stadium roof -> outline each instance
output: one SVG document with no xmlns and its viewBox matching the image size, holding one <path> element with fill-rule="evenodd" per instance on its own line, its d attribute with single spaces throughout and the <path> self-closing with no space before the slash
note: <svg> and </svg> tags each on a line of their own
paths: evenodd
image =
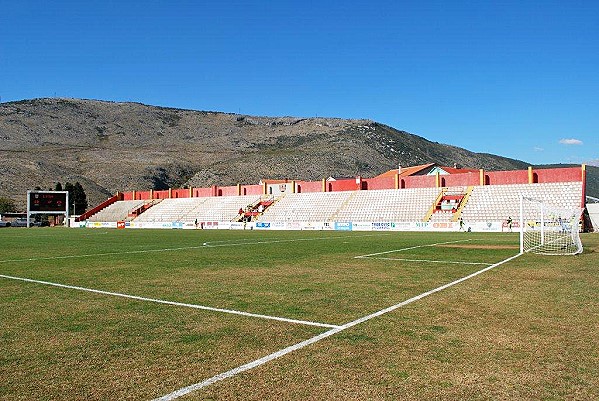
<svg viewBox="0 0 599 401">
<path fill-rule="evenodd" d="M 435 174 L 437 171 L 441 174 L 456 174 L 478 172 L 478 169 L 466 169 L 454 167 L 440 166 L 435 163 L 428 163 L 428 164 L 406 167 L 401 167 L 400 174 L 398 174 L 402 177 L 412 176 L 415 175 L 422 175 Z M 398 169 L 393 169 L 375 177 L 376 178 L 390 177 L 394 177 L 398 173 Z"/>
<path fill-rule="evenodd" d="M 435 163 L 424 164 L 415 166 L 401 167 L 401 171 L 400 176 L 403 177 L 418 175 L 434 175 L 438 171 L 441 175 L 470 173 L 478 173 L 479 169 L 467 169 L 454 167 L 442 166 Z M 276 184 L 289 183 L 290 179 L 261 179 L 259 184 Z M 398 173 L 398 169 L 392 169 L 373 178 L 380 178 L 393 177 Z M 330 176 L 325 181 L 333 181 L 356 178 L 354 177 L 334 177 Z"/>
<path fill-rule="evenodd" d="M 259 182 L 260 185 L 265 184 L 278 184 L 289 183 L 289 179 L 261 179 Z"/>
</svg>

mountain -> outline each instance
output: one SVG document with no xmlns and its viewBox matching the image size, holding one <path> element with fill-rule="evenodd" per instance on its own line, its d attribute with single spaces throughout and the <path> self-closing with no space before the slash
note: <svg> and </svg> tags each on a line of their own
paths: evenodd
<svg viewBox="0 0 599 401">
<path fill-rule="evenodd" d="M 587 195 L 592 196 L 599 199 L 599 167 L 593 166 L 587 166 L 587 185 L 586 187 L 587 191 Z"/>
<path fill-rule="evenodd" d="M 169 187 L 249 184 L 256 183 L 262 178 L 286 178 L 304 180 L 318 180 L 330 176 L 344 177 L 358 175 L 371 178 L 400 164 L 406 166 L 434 162 L 444 165 L 458 164 L 465 167 L 504 170 L 527 168 L 528 163 L 489 154 L 474 153 L 464 149 L 436 142 L 369 120 L 352 120 L 329 118 L 259 117 L 217 112 L 186 110 L 151 106 L 135 103 L 123 103 L 89 100 L 52 98 L 0 103 L 0 196 L 10 197 L 24 207 L 26 190 L 39 186 L 44 189 L 53 188 L 56 182 L 80 182 L 86 191 L 90 205 L 98 203 L 118 191 L 164 189 Z"/>
<path fill-rule="evenodd" d="M 586 191 L 587 191 L 586 195 L 596 197 L 594 198 L 599 198 L 599 167 L 591 165 L 586 165 L 587 176 Z M 548 164 L 550 165 L 534 166 L 537 168 L 554 168 L 575 167 L 581 165 L 567 164 Z"/>
</svg>

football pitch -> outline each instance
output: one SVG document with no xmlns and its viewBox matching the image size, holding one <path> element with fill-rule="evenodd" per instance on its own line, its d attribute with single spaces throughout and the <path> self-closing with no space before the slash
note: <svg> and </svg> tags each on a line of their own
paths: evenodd
<svg viewBox="0 0 599 401">
<path fill-rule="evenodd" d="M 599 399 L 599 234 L 582 235 L 585 252 L 577 256 L 518 255 L 518 234 L 303 231 L 125 230 L 37 228 L 29 229 L 0 229 L 0 399 L 5 400 L 155 400 L 390 400 L 455 399 L 471 400 L 512 399 Z"/>
</svg>

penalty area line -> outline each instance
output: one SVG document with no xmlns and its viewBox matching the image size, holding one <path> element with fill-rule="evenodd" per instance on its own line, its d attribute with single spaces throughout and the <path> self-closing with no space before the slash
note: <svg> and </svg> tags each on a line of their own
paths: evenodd
<svg viewBox="0 0 599 401">
<path fill-rule="evenodd" d="M 130 299 L 139 301 L 150 302 L 167 305 L 191 308 L 208 311 L 258 318 L 283 322 L 313 326 L 327 328 L 336 328 L 341 326 L 330 324 L 308 321 L 287 318 L 253 313 L 227 309 L 211 307 L 207 306 L 170 301 L 144 297 L 82 287 L 44 281 L 0 274 L 0 278 L 8 279 L 69 289 L 81 291 Z"/>
<path fill-rule="evenodd" d="M 203 381 L 184 387 L 166 395 L 156 398 L 151 401 L 171 401 L 201 389 L 215 383 L 235 376 L 241 373 L 262 365 L 290 353 L 306 347 L 317 342 L 347 329 L 372 319 L 390 312 L 465 281 L 519 257 L 520 253 L 511 257 L 456 280 L 408 299 L 399 303 L 332 329 L 306 340 L 290 346 L 225 372 L 216 375 Z"/>
<path fill-rule="evenodd" d="M 467 239 L 463 240 L 459 240 L 442 242 L 430 244 L 420 245 L 404 248 L 393 250 L 375 253 L 363 255 L 356 256 L 353 258 L 366 258 L 374 256 L 387 254 L 392 253 L 405 251 L 415 249 L 428 247 L 432 247 L 442 245 L 455 243 L 466 242 L 472 241 L 472 239 Z"/>
<path fill-rule="evenodd" d="M 398 261 L 415 262 L 431 263 L 444 264 L 450 264 L 473 265 L 483 265 L 487 266 L 492 265 L 491 263 L 477 262 L 455 261 L 434 260 L 422 259 L 415 259 L 399 258 L 377 257 L 369 257 L 369 259 L 386 260 Z"/>
</svg>

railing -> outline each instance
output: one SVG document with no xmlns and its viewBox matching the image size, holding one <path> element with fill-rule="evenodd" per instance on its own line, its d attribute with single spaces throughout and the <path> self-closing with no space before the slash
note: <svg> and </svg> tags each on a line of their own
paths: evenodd
<svg viewBox="0 0 599 401">
<path fill-rule="evenodd" d="M 85 212 L 79 216 L 75 218 L 75 222 L 78 222 L 86 220 L 93 215 L 97 213 L 103 209 L 120 200 L 121 196 L 120 194 L 117 194 L 89 210 Z"/>
<path fill-rule="evenodd" d="M 469 186 L 464 196 L 460 202 L 459 206 L 454 214 L 452 221 L 457 222 L 461 217 L 462 212 L 468 201 L 469 200 L 472 193 L 474 187 L 473 186 Z"/>
</svg>

